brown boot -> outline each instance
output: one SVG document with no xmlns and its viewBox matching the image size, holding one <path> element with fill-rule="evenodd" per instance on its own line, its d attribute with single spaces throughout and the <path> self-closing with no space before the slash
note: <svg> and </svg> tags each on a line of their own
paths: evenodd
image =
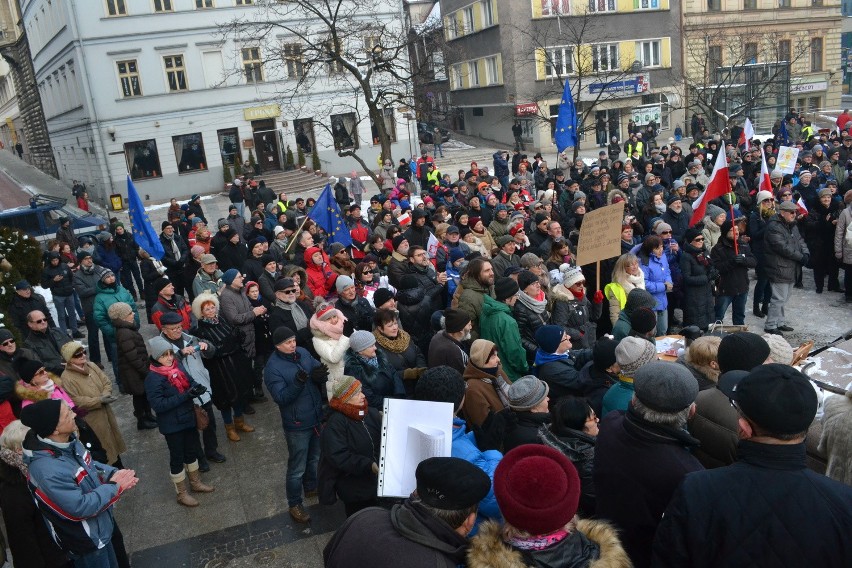
<svg viewBox="0 0 852 568">
<path fill-rule="evenodd" d="M 311 518 L 307 511 L 304 508 L 302 504 L 300 504 L 289 508 L 289 512 L 292 518 L 297 522 L 301 523 L 305 523 L 310 522 Z"/>
<path fill-rule="evenodd" d="M 189 479 L 189 484 L 192 491 L 202 493 L 210 493 L 214 491 L 214 487 L 206 485 L 201 481 L 198 462 L 197 459 L 194 463 L 186 465 L 187 475 Z"/>
<path fill-rule="evenodd" d="M 175 487 L 177 495 L 177 502 L 183 506 L 192 507 L 196 507 L 200 503 L 196 500 L 188 493 L 187 488 L 186 475 L 184 471 L 182 471 L 178 474 L 171 474 L 171 478 Z"/>
<path fill-rule="evenodd" d="M 243 417 L 234 417 L 234 424 L 237 431 L 242 432 L 249 433 L 255 431 L 254 427 L 246 423 Z"/>
<path fill-rule="evenodd" d="M 241 439 L 237 433 L 235 428 L 235 424 L 225 424 L 225 428 L 227 437 L 229 441 L 236 442 L 240 441 Z"/>
</svg>

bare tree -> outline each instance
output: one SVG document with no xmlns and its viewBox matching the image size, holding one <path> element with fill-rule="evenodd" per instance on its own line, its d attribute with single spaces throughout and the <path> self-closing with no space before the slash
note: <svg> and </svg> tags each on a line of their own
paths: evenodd
<svg viewBox="0 0 852 568">
<path fill-rule="evenodd" d="M 219 30 L 222 42 L 232 39 L 246 46 L 250 43 L 263 45 L 260 64 L 275 86 L 275 97 L 287 114 L 297 117 L 310 110 L 306 115 L 331 117 L 313 124 L 329 133 L 338 156 L 354 158 L 375 181 L 378 175 L 359 153 L 358 126 L 369 120 L 373 144 L 381 146 L 382 157 L 390 157 L 396 120 L 394 107 L 412 105 L 411 81 L 412 77 L 408 54 L 410 41 L 398 3 L 385 0 L 256 0 L 256 9 L 220 25 Z M 242 65 L 231 70 L 229 79 L 242 74 L 249 81 L 267 81 L 258 70 L 238 58 L 237 63 Z"/>
</svg>

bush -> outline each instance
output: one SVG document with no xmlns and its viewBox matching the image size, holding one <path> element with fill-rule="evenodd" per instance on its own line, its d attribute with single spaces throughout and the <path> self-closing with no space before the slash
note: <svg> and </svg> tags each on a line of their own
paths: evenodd
<svg viewBox="0 0 852 568">
<path fill-rule="evenodd" d="M 235 156 L 234 165 L 234 178 L 236 178 L 242 175 L 242 167 L 238 157 Z"/>
<path fill-rule="evenodd" d="M 290 168 L 294 166 L 294 158 L 292 150 L 288 144 L 286 152 L 286 165 L 289 169 Z"/>
<path fill-rule="evenodd" d="M 321 170 L 322 166 L 317 152 L 315 150 L 312 155 L 312 167 L 314 171 L 316 171 Z"/>
<path fill-rule="evenodd" d="M 249 149 L 248 158 L 249 166 L 253 169 L 256 164 L 255 158 L 253 153 L 251 149 Z"/>
<path fill-rule="evenodd" d="M 38 242 L 24 233 L 8 227 L 0 227 L 0 327 L 7 327 L 15 333 L 17 338 L 21 339 L 18 331 L 13 328 L 7 312 L 8 306 L 15 293 L 14 284 L 21 279 L 25 279 L 32 283 L 36 284 L 40 282 L 42 269 L 42 250 Z"/>
<path fill-rule="evenodd" d="M 223 179 L 225 184 L 231 184 L 234 178 L 231 175 L 230 168 L 228 164 L 227 163 L 223 163 Z"/>
<path fill-rule="evenodd" d="M 300 167 L 304 166 L 306 163 L 305 155 L 302 147 L 298 145 L 297 150 L 297 165 Z"/>
</svg>

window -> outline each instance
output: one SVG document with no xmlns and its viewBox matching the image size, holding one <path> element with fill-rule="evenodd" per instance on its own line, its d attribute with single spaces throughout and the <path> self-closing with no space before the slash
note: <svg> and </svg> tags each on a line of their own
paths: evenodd
<svg viewBox="0 0 852 568">
<path fill-rule="evenodd" d="M 777 61 L 783 61 L 790 62 L 792 57 L 792 53 L 791 40 L 781 40 L 778 42 L 777 57 Z"/>
<path fill-rule="evenodd" d="M 396 122 L 394 118 L 394 109 L 385 107 L 382 111 L 383 120 L 385 129 L 392 143 L 397 141 L 396 128 Z M 379 144 L 378 132 L 375 124 L 371 119 L 371 132 L 374 146 Z"/>
<path fill-rule="evenodd" d="M 611 44 L 600 44 L 592 46 L 592 67 L 595 72 L 610 71 L 614 71 L 619 69 L 619 53 L 618 44 L 615 43 Z"/>
<path fill-rule="evenodd" d="M 757 9 L 757 0 L 744 0 L 744 9 Z"/>
<path fill-rule="evenodd" d="M 214 0 L 195 0 L 196 9 L 214 8 Z"/>
<path fill-rule="evenodd" d="M 571 0 L 541 0 L 541 6 L 542 16 L 549 16 L 570 15 L 570 8 Z"/>
<path fill-rule="evenodd" d="M 757 43 L 745 43 L 743 47 L 743 62 L 746 64 L 753 64 L 757 63 L 758 57 L 758 47 Z"/>
<path fill-rule="evenodd" d="M 304 77 L 304 66 L 302 45 L 297 43 L 292 43 L 283 45 L 282 54 L 286 67 L 288 79 L 298 79 Z"/>
<path fill-rule="evenodd" d="M 238 131 L 235 127 L 234 129 L 217 130 L 217 134 L 220 152 L 222 157 L 223 163 L 232 167 L 236 160 L 241 162 L 240 148 L 239 145 Z"/>
<path fill-rule="evenodd" d="M 358 145 L 357 132 L 357 122 L 355 113 L 349 113 L 331 115 L 332 136 L 334 144 L 335 150 L 357 149 Z"/>
<path fill-rule="evenodd" d="M 259 47 L 241 48 L 241 55 L 246 79 L 247 83 L 258 83 L 263 82 L 262 63 L 260 56 L 260 51 Z"/>
<path fill-rule="evenodd" d="M 790 8 L 791 6 L 791 0 L 779 0 L 779 8 Z"/>
<path fill-rule="evenodd" d="M 709 46 L 708 49 L 707 63 L 708 69 L 712 75 L 718 67 L 722 67 L 723 63 L 722 46 Z"/>
<path fill-rule="evenodd" d="M 433 77 L 435 81 L 443 81 L 447 79 L 444 57 L 443 53 L 439 50 L 433 51 L 431 60 Z"/>
<path fill-rule="evenodd" d="M 125 0 L 106 0 L 107 15 L 112 16 L 120 16 L 127 15 Z"/>
<path fill-rule="evenodd" d="M 484 115 L 484 109 L 481 107 L 473 107 L 472 110 L 472 116 L 479 117 L 483 117 Z"/>
<path fill-rule="evenodd" d="M 545 76 L 549 78 L 557 78 L 574 72 L 574 68 L 573 47 L 570 46 L 566 47 L 557 47 L 546 50 L 545 55 Z"/>
<path fill-rule="evenodd" d="M 721 0 L 708 0 L 707 5 L 708 3 L 708 11 L 720 11 L 721 9 Z"/>
<path fill-rule="evenodd" d="M 448 15 L 446 22 L 446 34 L 448 39 L 453 39 L 457 38 L 460 34 L 458 28 L 458 21 L 455 16 L 455 13 Z"/>
<path fill-rule="evenodd" d="M 254 3 L 254 0 L 236 0 L 236 5 L 250 5 Z"/>
<path fill-rule="evenodd" d="M 172 137 L 176 160 L 178 164 L 178 173 L 207 170 L 206 161 L 201 132 L 192 134 L 180 135 Z"/>
<path fill-rule="evenodd" d="M 315 140 L 313 120 L 312 118 L 308 118 L 304 119 L 294 119 L 293 124 L 296 144 L 303 150 L 303 153 L 308 154 L 312 152 L 315 145 Z"/>
<path fill-rule="evenodd" d="M 334 59 L 341 51 L 339 44 L 335 49 L 335 41 L 329 40 L 323 43 L 328 61 L 328 71 L 329 75 L 338 74 L 342 73 L 344 69 L 342 63 Z"/>
<path fill-rule="evenodd" d="M 474 31 L 474 22 L 473 7 L 469 6 L 462 10 L 463 22 L 463 32 L 466 34 L 472 33 Z"/>
<path fill-rule="evenodd" d="M 154 11 L 158 13 L 165 12 L 172 12 L 173 10 L 172 0 L 154 0 Z"/>
<path fill-rule="evenodd" d="M 186 79 L 186 75 L 183 56 L 177 55 L 175 56 L 164 56 L 164 63 L 169 90 L 171 92 L 176 92 L 188 90 Z"/>
<path fill-rule="evenodd" d="M 494 19 L 493 8 L 491 0 L 485 0 L 481 3 L 482 9 L 482 19 L 483 27 L 489 27 L 494 25 Z"/>
<path fill-rule="evenodd" d="M 141 141 L 131 142 L 124 145 L 124 151 L 128 169 L 133 180 L 142 180 L 162 177 L 162 172 L 160 166 L 159 157 L 155 140 L 151 139 Z"/>
<path fill-rule="evenodd" d="M 127 61 L 117 61 L 117 68 L 123 97 L 128 98 L 142 95 L 139 75 L 136 60 L 131 60 Z"/>
<path fill-rule="evenodd" d="M 493 56 L 485 58 L 486 78 L 486 85 L 496 85 L 501 83 L 500 78 L 500 73 L 497 56 Z"/>
<path fill-rule="evenodd" d="M 615 0 L 589 0 L 588 11 L 590 13 L 595 13 L 616 12 L 616 4 Z"/>
<path fill-rule="evenodd" d="M 463 76 L 460 63 L 451 67 L 451 89 L 459 89 L 463 88 Z"/>
<path fill-rule="evenodd" d="M 471 87 L 475 87 L 480 86 L 480 82 L 479 69 L 477 61 L 468 62 L 468 71 L 470 80 L 469 85 Z"/>
<path fill-rule="evenodd" d="M 660 9 L 659 0 L 633 0 L 634 10 L 641 10 Z"/>
<path fill-rule="evenodd" d="M 811 50 L 811 72 L 818 72 L 823 70 L 823 38 L 812 38 L 810 46 Z"/>
<path fill-rule="evenodd" d="M 643 68 L 652 67 L 659 67 L 661 64 L 661 44 L 660 40 L 637 42 L 636 47 L 636 52 L 638 60 L 641 62 Z"/>
</svg>

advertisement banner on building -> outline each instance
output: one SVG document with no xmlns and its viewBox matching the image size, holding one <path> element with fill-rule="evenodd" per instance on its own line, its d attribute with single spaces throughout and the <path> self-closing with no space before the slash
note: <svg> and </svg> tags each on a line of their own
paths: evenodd
<svg viewBox="0 0 852 568">
<path fill-rule="evenodd" d="M 277 104 L 271 104 L 262 106 L 247 108 L 243 110 L 245 120 L 250 121 L 279 117 L 281 113 L 280 106 Z"/>
<path fill-rule="evenodd" d="M 649 124 L 653 120 L 658 126 L 661 122 L 662 114 L 662 105 L 644 105 L 646 106 L 637 107 L 632 110 L 631 114 L 633 122 L 638 126 L 644 126 Z"/>
<path fill-rule="evenodd" d="M 650 91 L 649 75 L 638 75 L 636 76 L 622 79 L 590 83 L 580 91 L 579 98 L 582 101 L 601 101 L 614 98 L 630 97 L 647 93 Z"/>
<path fill-rule="evenodd" d="M 515 104 L 515 116 L 519 117 L 534 116 L 538 114 L 539 108 L 537 103 L 525 103 L 521 104 Z"/>
</svg>

